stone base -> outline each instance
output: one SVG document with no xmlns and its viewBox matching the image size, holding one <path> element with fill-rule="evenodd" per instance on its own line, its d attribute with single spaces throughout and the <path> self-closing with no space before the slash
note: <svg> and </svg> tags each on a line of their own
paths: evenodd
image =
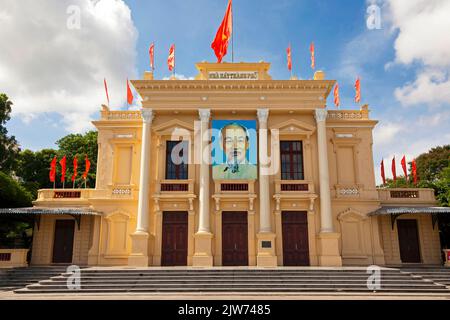
<svg viewBox="0 0 450 320">
<path fill-rule="evenodd" d="M 149 234 L 146 232 L 136 232 L 131 235 L 132 243 L 131 248 L 131 253 L 128 259 L 128 265 L 138 267 L 145 267 L 149 266 L 148 248 L 148 244 Z"/>
<path fill-rule="evenodd" d="M 277 267 L 277 257 L 275 254 L 275 234 L 267 232 L 265 233 L 257 233 L 257 267 Z"/>
<path fill-rule="evenodd" d="M 318 258 L 319 266 L 339 267 L 342 266 L 342 259 L 339 250 L 339 243 L 340 233 L 330 232 L 322 232 L 317 236 L 318 240 L 318 251 L 319 253 Z"/>
<path fill-rule="evenodd" d="M 194 254 L 192 258 L 192 266 L 199 267 L 209 267 L 213 266 L 212 247 L 212 234 L 208 232 L 197 232 L 194 237 Z"/>
</svg>

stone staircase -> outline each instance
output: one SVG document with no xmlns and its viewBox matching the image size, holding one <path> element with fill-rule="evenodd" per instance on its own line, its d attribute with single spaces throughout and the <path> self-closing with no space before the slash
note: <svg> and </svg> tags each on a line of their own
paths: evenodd
<svg viewBox="0 0 450 320">
<path fill-rule="evenodd" d="M 141 269 L 119 268 L 87 268 L 81 270 L 81 290 L 69 290 L 67 286 L 67 280 L 70 275 L 65 273 L 28 285 L 24 288 L 14 291 L 19 294 L 74 293 L 104 294 L 109 293 L 154 293 L 158 292 L 175 293 L 301 293 L 315 292 L 320 293 L 334 293 L 338 292 L 361 293 L 383 292 L 396 293 L 417 293 L 427 294 L 431 293 L 450 294 L 450 290 L 443 284 L 427 280 L 426 278 L 399 269 L 383 268 L 381 272 L 381 289 L 373 291 L 367 287 L 367 280 L 369 276 L 364 268 L 281 268 L 277 269 L 227 268 L 198 269 L 190 268 L 149 268 Z"/>
<path fill-rule="evenodd" d="M 413 274 L 418 277 L 429 280 L 436 284 L 446 286 L 450 289 L 450 268 L 440 267 L 422 267 L 420 268 L 405 268 L 401 269 L 405 272 L 408 272 Z"/>
<path fill-rule="evenodd" d="M 22 288 L 30 284 L 37 283 L 42 280 L 48 279 L 53 276 L 61 274 L 66 272 L 66 266 L 51 266 L 39 267 L 34 267 L 12 268 L 4 269 L 0 269 L 0 291 L 8 291 L 13 290 L 18 288 Z"/>
</svg>

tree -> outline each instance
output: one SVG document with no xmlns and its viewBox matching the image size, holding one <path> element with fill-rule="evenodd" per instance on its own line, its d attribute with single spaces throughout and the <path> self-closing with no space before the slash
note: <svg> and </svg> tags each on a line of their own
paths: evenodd
<svg viewBox="0 0 450 320">
<path fill-rule="evenodd" d="M 16 173 L 22 183 L 36 199 L 38 189 L 47 188 L 53 188 L 53 184 L 49 179 L 50 163 L 54 156 L 57 156 L 58 161 L 65 155 L 67 160 L 67 164 L 65 187 L 72 188 L 71 178 L 73 173 L 73 159 L 76 155 L 78 159 L 78 174 L 75 183 L 76 188 L 80 187 L 85 183 L 81 176 L 85 169 L 85 156 L 87 155 L 91 163 L 91 167 L 88 176 L 88 186 L 95 186 L 95 180 L 96 176 L 95 171 L 97 160 L 97 131 L 90 131 L 84 134 L 70 134 L 60 139 L 56 143 L 59 148 L 58 150 L 52 149 L 45 149 L 34 152 L 30 150 L 25 150 L 20 153 L 18 159 L 18 169 Z M 60 180 L 61 174 L 61 167 L 58 162 L 56 175 L 56 187 L 63 187 Z"/>
<path fill-rule="evenodd" d="M 50 162 L 57 153 L 57 150 L 51 149 L 45 149 L 35 152 L 28 150 L 21 151 L 18 157 L 18 163 L 17 165 L 18 169 L 16 173 L 22 183 L 28 191 L 32 194 L 34 199 L 36 198 L 38 189 L 45 188 L 53 188 L 53 183 L 49 179 Z"/>
<path fill-rule="evenodd" d="M 0 171 L 7 173 L 11 173 L 15 168 L 16 162 L 16 158 L 20 150 L 17 142 L 14 136 L 7 136 L 8 132 L 5 126 L 6 122 L 10 119 L 11 107 L 13 103 L 9 100 L 6 94 L 1 93 L 0 96 Z"/>
<path fill-rule="evenodd" d="M 65 155 L 67 159 L 67 163 L 66 180 L 71 187 L 71 177 L 73 173 L 73 158 L 77 155 L 78 163 L 78 174 L 75 183 L 76 186 L 81 186 L 84 182 L 82 175 L 85 170 L 85 157 L 87 156 L 91 164 L 87 179 L 89 186 L 95 186 L 96 174 L 95 169 L 96 171 L 98 148 L 97 139 L 98 135 L 97 131 L 89 131 L 84 134 L 70 134 L 60 139 L 55 143 L 59 146 L 58 155 L 58 159 L 62 158 Z"/>
<path fill-rule="evenodd" d="M 0 201 L 2 208 L 27 207 L 32 206 L 32 195 L 22 186 L 16 181 L 3 172 L 0 172 Z"/>
<path fill-rule="evenodd" d="M 446 145 L 433 148 L 427 152 L 420 155 L 416 158 L 417 168 L 417 173 L 420 180 L 431 181 L 438 179 L 440 174 L 443 169 L 450 166 L 450 145 Z"/>
</svg>

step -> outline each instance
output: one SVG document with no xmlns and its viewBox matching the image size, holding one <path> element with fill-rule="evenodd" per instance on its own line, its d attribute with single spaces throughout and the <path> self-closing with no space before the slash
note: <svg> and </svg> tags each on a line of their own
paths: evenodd
<svg viewBox="0 0 450 320">
<path fill-rule="evenodd" d="M 370 290 L 366 288 L 346 288 L 345 290 L 337 288 L 324 287 L 320 288 L 283 288 L 283 290 L 275 290 L 272 288 L 259 288 L 237 287 L 227 290 L 212 287 L 206 290 L 203 288 L 196 289 L 188 288 L 158 288 L 153 290 L 146 288 L 119 289 L 115 288 L 109 289 L 94 289 L 72 290 L 63 289 L 43 290 L 30 290 L 26 288 L 15 290 L 14 293 L 24 294 L 63 293 L 67 294 L 70 293 L 97 293 L 137 293 L 160 292 L 176 292 L 180 293 L 187 292 L 222 292 L 226 293 L 235 292 L 243 292 L 247 293 L 266 292 L 276 293 L 291 292 L 324 292 L 322 293 L 331 292 L 365 292 L 370 293 L 374 292 L 409 293 L 431 293 L 450 294 L 449 290 L 436 288 L 430 289 L 421 289 L 415 288 L 411 289 L 399 288 L 391 288 L 375 290 Z"/>
</svg>

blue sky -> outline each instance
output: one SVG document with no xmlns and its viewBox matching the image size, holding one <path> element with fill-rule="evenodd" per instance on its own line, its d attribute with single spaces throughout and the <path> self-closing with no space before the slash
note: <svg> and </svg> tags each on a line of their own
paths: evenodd
<svg viewBox="0 0 450 320">
<path fill-rule="evenodd" d="M 377 168 L 381 159 L 406 154 L 409 160 L 433 146 L 450 142 L 449 113 L 450 97 L 442 92 L 449 88 L 450 44 L 439 38 L 437 32 L 448 24 L 438 13 L 450 8 L 445 0 L 436 2 L 436 6 L 426 10 L 427 1 L 415 0 L 400 3 L 393 0 L 368 1 L 358 0 L 233 0 L 235 62 L 264 60 L 272 63 L 270 73 L 274 79 L 289 79 L 289 73 L 286 67 L 286 47 L 290 41 L 292 47 L 293 73 L 303 79 L 310 79 L 313 73 L 309 66 L 309 43 L 314 40 L 316 53 L 316 69 L 324 70 L 328 79 L 337 79 L 340 85 L 341 106 L 345 109 L 359 108 L 354 102 L 354 82 L 357 76 L 361 77 L 362 103 L 369 103 L 372 118 L 380 120 L 374 135 L 374 160 Z M 149 70 L 148 45 L 155 41 L 155 78 L 161 79 L 170 75 L 166 66 L 167 52 L 171 43 L 176 43 L 176 73 L 188 77 L 196 75 L 195 62 L 216 60 L 210 45 L 225 11 L 227 0 L 130 0 L 126 1 L 100 0 L 107 8 L 113 7 L 110 19 L 121 19 L 114 26 L 110 22 L 111 41 L 94 51 L 101 54 L 97 61 L 110 60 L 110 69 L 123 64 L 123 70 L 109 77 L 111 102 L 118 108 L 125 108 L 125 77 L 140 78 L 145 70 Z M 61 105 L 47 109 L 43 107 L 34 114 L 31 106 L 22 113 L 17 111 L 7 126 L 11 134 L 15 135 L 23 148 L 37 149 L 54 146 L 54 141 L 70 132 L 83 131 L 74 126 L 80 119 L 97 118 L 103 91 L 103 76 L 111 72 L 106 64 L 94 72 L 80 68 L 67 72 L 89 82 L 89 92 L 95 99 L 78 102 L 76 96 Z M 375 3 L 381 9 L 382 29 L 368 30 L 366 23 L 368 6 Z M 72 110 L 71 118 L 64 114 L 64 105 L 70 105 L 70 101 L 89 106 L 81 116 Z M 76 65 L 77 60 L 90 55 L 82 53 L 84 42 L 73 48 L 75 56 L 69 62 Z M 428 19 L 434 23 L 418 31 L 411 28 L 416 19 Z M 110 34 L 94 29 L 82 37 L 99 36 L 106 42 Z M 419 48 L 425 38 L 431 54 Z M 52 13 L 65 19 L 67 15 L 64 9 Z M 330 95 L 327 105 L 333 110 L 333 101 Z M 86 0 L 76 0 L 83 10 Z M 231 53 L 223 60 L 231 61 Z M 123 32 L 125 24 L 128 33 Z"/>
</svg>

